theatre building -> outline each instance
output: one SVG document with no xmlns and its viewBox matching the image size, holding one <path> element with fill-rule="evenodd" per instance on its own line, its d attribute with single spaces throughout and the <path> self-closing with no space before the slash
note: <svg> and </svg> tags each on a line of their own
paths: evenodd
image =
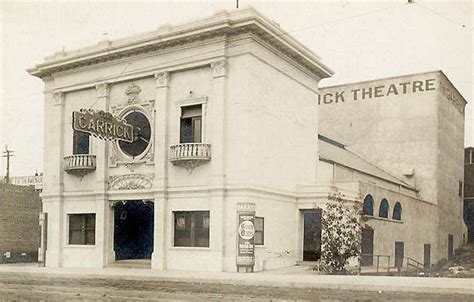
<svg viewBox="0 0 474 302">
<path fill-rule="evenodd" d="M 386 253 L 392 255 L 391 262 L 409 256 L 423 260 L 425 243 L 431 245 L 430 264 L 443 256 L 441 239 L 451 234 L 454 246 L 459 246 L 462 229 L 454 203 L 451 184 L 462 180 L 462 146 L 458 170 L 458 140 L 463 137 L 463 100 L 456 94 L 458 105 L 442 96 L 441 83 L 456 93 L 440 73 L 434 81 L 423 82 L 423 93 L 433 96 L 433 107 L 419 107 L 419 114 L 432 114 L 428 128 L 434 142 L 425 147 L 409 146 L 415 150 L 384 149 L 356 148 L 357 143 L 369 143 L 366 138 L 351 133 L 348 109 L 340 127 L 330 117 L 329 107 L 341 106 L 341 96 L 333 93 L 334 104 L 320 105 L 319 81 L 334 74 L 315 54 L 283 31 L 277 24 L 250 8 L 220 12 L 209 18 L 177 26 L 164 26 L 147 33 L 67 52 L 59 52 L 29 70 L 30 74 L 42 79 L 45 86 L 45 126 L 43 191 L 42 195 L 45 224 L 42 243 L 47 267 L 105 267 L 128 263 L 163 270 L 191 270 L 249 272 L 293 265 L 299 261 L 319 259 L 321 228 L 320 219 L 329 195 L 338 190 L 348 203 L 373 199 L 366 207 L 368 219 L 363 250 L 366 254 Z M 388 201 L 379 218 L 379 201 L 382 197 Z M 392 99 L 394 113 L 407 116 Z M 446 122 L 445 130 L 430 129 L 440 122 Z M 318 128 L 335 128 L 336 132 L 319 132 Z M 383 119 L 392 111 L 387 108 L 379 118 Z M 365 264 L 371 265 L 374 258 L 370 255 Z M 449 168 L 444 180 L 442 167 Z M 399 174 L 389 172 L 400 167 Z M 405 125 L 404 135 L 411 136 Z M 444 138 L 452 141 L 442 144 Z"/>
<path fill-rule="evenodd" d="M 376 188 L 371 185 L 366 189 L 361 191 L 365 206 L 369 204 L 373 211 L 366 211 L 367 224 L 373 237 L 374 254 L 395 254 L 404 250 L 404 255 L 425 262 L 435 262 L 443 258 L 451 257 L 455 249 L 461 246 L 467 239 L 467 230 L 463 220 L 464 140 L 464 112 L 466 101 L 441 70 L 416 74 L 321 88 L 319 100 L 319 132 L 337 140 L 347 146 L 361 157 L 401 180 L 398 186 L 387 187 L 383 184 Z M 401 219 L 395 218 L 399 215 L 397 211 L 401 211 Z M 381 192 L 381 187 L 388 189 Z"/>
<path fill-rule="evenodd" d="M 153 269 L 228 271 L 236 271 L 238 265 L 249 271 L 256 260 L 255 270 L 293 264 L 302 257 L 301 227 L 303 212 L 298 210 L 298 191 L 316 185 L 317 126 L 317 87 L 319 80 L 333 74 L 316 55 L 283 32 L 278 25 L 250 8 L 217 14 L 207 19 L 173 27 L 165 26 L 151 32 L 116 41 L 105 41 L 90 47 L 68 52 L 59 52 L 28 71 L 43 80 L 45 87 L 45 150 L 42 200 L 47 218 L 46 266 L 55 267 L 105 267 L 122 260 L 145 259 Z M 124 126 L 114 122 L 106 123 L 113 116 L 134 126 L 133 141 L 103 139 L 113 135 L 126 137 Z M 83 126 L 97 136 L 73 129 L 73 113 L 79 117 L 77 127 Z"/>
</svg>

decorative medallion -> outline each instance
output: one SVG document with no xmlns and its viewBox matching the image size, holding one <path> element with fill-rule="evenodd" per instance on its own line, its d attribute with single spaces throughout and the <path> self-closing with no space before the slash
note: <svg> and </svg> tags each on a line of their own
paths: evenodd
<svg viewBox="0 0 474 302">
<path fill-rule="evenodd" d="M 132 84 L 126 89 L 125 93 L 127 96 L 128 100 L 128 104 L 132 104 L 138 102 L 138 96 L 142 90 L 141 89 L 140 87 L 134 84 Z"/>
<path fill-rule="evenodd" d="M 152 187 L 154 175 L 152 174 L 128 174 L 124 175 L 113 176 L 109 177 L 109 189 L 114 190 L 124 190 L 145 189 L 149 189 Z"/>
</svg>

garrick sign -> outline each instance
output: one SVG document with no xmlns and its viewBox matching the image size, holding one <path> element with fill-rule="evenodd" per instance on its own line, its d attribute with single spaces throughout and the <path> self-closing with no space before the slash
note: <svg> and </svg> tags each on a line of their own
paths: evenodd
<svg viewBox="0 0 474 302">
<path fill-rule="evenodd" d="M 126 123 L 126 122 L 115 117 L 109 112 L 82 109 L 79 111 L 73 111 L 73 129 L 75 130 L 89 133 L 103 140 L 120 140 L 128 142 L 134 142 L 134 127 Z"/>
</svg>

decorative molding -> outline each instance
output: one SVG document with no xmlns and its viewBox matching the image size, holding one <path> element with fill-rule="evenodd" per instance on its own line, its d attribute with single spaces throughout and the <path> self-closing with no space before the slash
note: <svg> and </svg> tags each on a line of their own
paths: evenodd
<svg viewBox="0 0 474 302">
<path fill-rule="evenodd" d="M 126 103 L 130 104 L 134 104 L 139 102 L 139 98 L 138 96 L 142 90 L 141 89 L 138 85 L 132 83 L 132 85 L 128 86 L 125 92 L 125 93 L 127 96 L 128 102 Z"/>
<path fill-rule="evenodd" d="M 109 177 L 109 189 L 114 190 L 126 190 L 145 189 L 149 189 L 153 187 L 153 182 L 154 174 L 127 174 L 114 176 Z"/>
<path fill-rule="evenodd" d="M 156 80 L 156 88 L 169 87 L 169 79 L 170 75 L 169 72 L 165 71 L 167 72 L 159 72 L 154 74 L 154 76 Z"/>
<path fill-rule="evenodd" d="M 180 107 L 192 105 L 205 104 L 207 104 L 208 98 L 207 96 L 203 96 L 198 94 L 193 91 L 189 91 L 188 95 L 184 98 L 181 99 L 175 102 Z"/>
<path fill-rule="evenodd" d="M 54 91 L 53 94 L 53 105 L 56 106 L 64 106 L 65 100 L 65 93 L 64 93 L 61 91 Z"/>
<path fill-rule="evenodd" d="M 109 97 L 111 86 L 109 83 L 105 82 L 97 84 L 95 86 L 97 93 L 97 98 L 105 98 Z"/>
<path fill-rule="evenodd" d="M 136 99 L 134 104 L 128 104 L 111 106 L 111 110 L 113 115 L 119 118 L 123 118 L 125 114 L 132 110 L 136 110 L 145 114 L 149 120 L 152 133 L 150 140 L 150 144 L 146 152 L 142 156 L 135 158 L 128 157 L 119 150 L 118 142 L 113 142 L 112 147 L 112 152 L 110 152 L 109 163 L 110 168 L 118 167 L 120 165 L 124 165 L 133 173 L 137 167 L 142 164 L 150 165 L 154 165 L 154 117 L 154 100 L 142 101 L 140 99 Z M 134 88 L 136 93 L 139 89 Z M 133 84 L 128 88 L 132 89 Z"/>
<path fill-rule="evenodd" d="M 196 41 L 203 41 L 218 37 L 224 37 L 237 36 L 245 33 L 254 34 L 306 69 L 322 78 L 327 77 L 333 73 L 328 67 L 321 63 L 319 58 L 295 40 L 289 37 L 279 34 L 284 34 L 282 29 L 251 9 L 244 9 L 237 12 L 229 12 L 227 16 L 214 17 L 178 26 L 167 27 L 156 32 L 139 35 L 130 38 L 113 41 L 108 44 L 100 44 L 95 47 L 84 48 L 51 57 L 45 62 L 27 70 L 30 74 L 43 78 L 55 73 L 87 66 L 118 60 L 132 56 L 160 51 L 174 47 L 182 47 Z M 274 39 L 276 35 L 280 39 Z"/>
<path fill-rule="evenodd" d="M 227 63 L 225 59 L 222 59 L 222 60 L 214 62 L 211 63 L 211 66 L 214 78 L 223 77 L 227 76 Z"/>
</svg>

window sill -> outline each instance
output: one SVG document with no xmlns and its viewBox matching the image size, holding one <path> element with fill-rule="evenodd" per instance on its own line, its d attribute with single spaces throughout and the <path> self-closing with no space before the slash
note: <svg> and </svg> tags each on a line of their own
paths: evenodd
<svg viewBox="0 0 474 302">
<path fill-rule="evenodd" d="M 403 221 L 402 220 L 398 220 L 386 218 L 375 216 L 368 215 L 364 215 L 363 218 L 368 220 L 372 219 L 384 221 L 390 222 L 401 223 L 402 225 Z"/>
<path fill-rule="evenodd" d="M 265 248 L 265 245 L 255 245 L 255 248 Z"/>
<path fill-rule="evenodd" d="M 64 248 L 70 248 L 87 249 L 92 249 L 96 247 L 95 243 L 94 245 L 90 245 L 68 244 L 69 245 L 65 245 Z"/>
<path fill-rule="evenodd" d="M 209 247 L 196 247 L 178 246 L 173 246 L 168 248 L 170 249 L 168 250 L 188 250 L 205 251 L 209 251 L 212 249 Z"/>
</svg>

